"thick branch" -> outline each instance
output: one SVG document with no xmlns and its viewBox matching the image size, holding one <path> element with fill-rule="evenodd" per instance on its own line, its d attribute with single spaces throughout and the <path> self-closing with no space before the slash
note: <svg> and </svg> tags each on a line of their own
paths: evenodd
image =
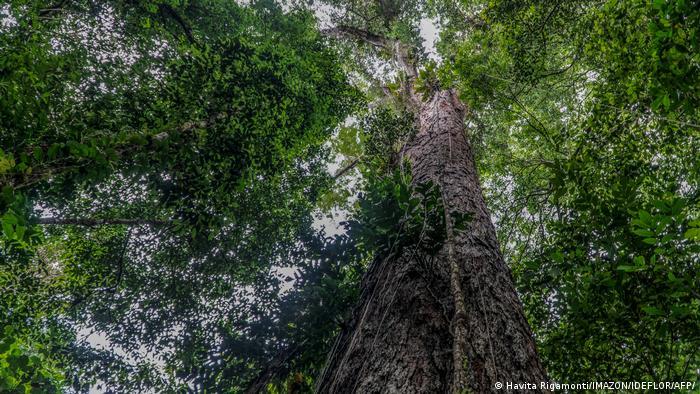
<svg viewBox="0 0 700 394">
<path fill-rule="evenodd" d="M 46 8 L 40 9 L 38 13 L 39 18 L 48 18 L 57 13 L 62 11 L 64 7 L 66 4 L 67 0 L 60 0 L 59 2 Z"/>
<path fill-rule="evenodd" d="M 393 51 L 397 65 L 406 73 L 408 78 L 412 81 L 417 77 L 418 73 L 416 67 L 415 60 L 412 55 L 410 49 L 404 44 L 399 41 L 394 41 L 394 49 Z"/>
<path fill-rule="evenodd" d="M 334 180 L 339 178 L 352 169 L 359 163 L 359 159 L 357 158 L 353 160 L 348 164 L 348 165 L 338 171 L 333 177 Z"/>
<path fill-rule="evenodd" d="M 172 221 L 151 219 L 130 219 L 122 218 L 108 219 L 86 218 L 64 218 L 45 217 L 37 219 L 37 224 L 46 225 L 77 225 L 90 227 L 104 225 L 145 225 L 160 226 L 170 224 Z"/>
<path fill-rule="evenodd" d="M 383 49 L 391 53 L 397 67 L 406 74 L 406 80 L 402 82 L 402 89 L 411 106 L 416 109 L 420 107 L 421 99 L 414 93 L 414 82 L 418 75 L 415 59 L 410 48 L 399 40 L 394 40 L 360 28 L 346 25 L 340 25 L 336 27 L 327 29 L 320 31 L 326 36 L 341 39 L 348 39 L 363 42 L 378 48 Z"/>
<path fill-rule="evenodd" d="M 380 35 L 356 27 L 344 25 L 322 30 L 321 33 L 326 36 L 336 38 L 342 38 L 361 41 L 379 48 L 390 50 L 392 41 Z"/>
<path fill-rule="evenodd" d="M 406 81 L 402 83 L 402 88 L 406 97 L 411 105 L 417 110 L 421 105 L 421 100 L 415 91 L 415 81 L 418 75 L 415 59 L 409 47 L 397 40 L 394 43 L 393 53 L 395 61 L 398 67 L 406 73 Z"/>
<path fill-rule="evenodd" d="M 92 165 L 94 161 L 81 158 L 77 159 L 71 156 L 64 156 L 34 167 L 31 176 L 10 173 L 0 177 L 0 181 L 18 190 L 27 188 L 37 183 L 45 181 L 50 178 L 74 171 L 87 166 Z M 176 129 L 181 133 L 189 133 L 199 128 L 204 129 L 217 120 L 225 117 L 226 113 L 221 113 L 211 117 L 208 121 L 186 122 Z M 117 157 L 121 158 L 132 153 L 131 151 L 135 148 L 141 149 L 140 145 L 135 146 L 131 143 L 125 143 L 113 147 Z M 152 136 L 145 136 L 153 142 L 161 142 L 171 137 L 171 133 L 166 131 Z M 28 155 L 33 150 L 27 150 Z M 46 149 L 46 146 L 41 146 L 42 149 Z"/>
<path fill-rule="evenodd" d="M 161 4 L 161 9 L 163 13 L 172 18 L 180 27 L 182 29 L 190 44 L 195 44 L 195 39 L 192 30 L 188 23 L 178 14 L 176 10 L 169 5 L 165 4 Z"/>
</svg>

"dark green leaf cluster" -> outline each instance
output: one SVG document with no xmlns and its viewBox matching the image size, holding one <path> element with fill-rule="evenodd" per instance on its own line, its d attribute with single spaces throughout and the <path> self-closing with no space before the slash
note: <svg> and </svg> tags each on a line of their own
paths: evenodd
<svg viewBox="0 0 700 394">
<path fill-rule="evenodd" d="M 396 170 L 400 164 L 400 156 L 405 145 L 416 132 L 415 121 L 415 116 L 407 111 L 398 113 L 390 108 L 381 106 L 371 110 L 360 119 L 359 126 L 362 148 L 363 160 L 370 171 L 375 172 L 381 176 L 388 174 Z"/>
<path fill-rule="evenodd" d="M 410 182 L 410 176 L 407 172 L 396 169 L 390 176 L 369 178 L 359 199 L 357 211 L 352 220 L 347 223 L 348 235 L 353 238 L 359 247 L 378 256 L 401 255 L 405 247 L 418 245 L 430 254 L 436 253 L 441 247 L 446 236 L 445 215 L 440 188 L 430 182 L 413 187 Z"/>
</svg>

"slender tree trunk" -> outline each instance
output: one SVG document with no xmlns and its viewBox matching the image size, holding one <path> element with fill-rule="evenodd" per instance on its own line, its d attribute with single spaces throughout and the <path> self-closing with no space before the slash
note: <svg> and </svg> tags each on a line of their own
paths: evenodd
<svg viewBox="0 0 700 394">
<path fill-rule="evenodd" d="M 494 228 L 482 194 L 472 152 L 464 130 L 464 107 L 452 90 L 438 91 L 430 101 L 420 106 L 419 131 L 405 151 L 411 162 L 414 185 L 430 181 L 441 188 L 447 219 L 447 241 L 436 256 L 428 256 L 418 247 L 405 249 L 400 253 L 375 261 L 365 277 L 362 296 L 351 322 L 338 339 L 319 382 L 318 391 L 322 393 L 383 393 L 508 392 L 506 382 L 539 384 L 547 379 L 537 354 L 533 337 L 507 267 L 500 252 Z M 454 231 L 449 219 L 451 212 L 471 213 L 474 217 L 466 231 Z M 495 389 L 496 381 L 505 384 L 502 390 Z"/>
</svg>

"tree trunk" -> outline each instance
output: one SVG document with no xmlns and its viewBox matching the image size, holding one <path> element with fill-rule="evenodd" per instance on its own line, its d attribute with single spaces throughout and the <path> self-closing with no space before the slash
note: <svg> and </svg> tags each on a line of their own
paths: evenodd
<svg viewBox="0 0 700 394">
<path fill-rule="evenodd" d="M 404 248 L 403 252 L 374 262 L 364 278 L 361 299 L 351 322 L 338 338 L 318 385 L 320 393 L 383 393 L 508 392 L 506 382 L 539 384 L 547 379 L 537 354 L 533 337 L 514 286 L 510 272 L 500 252 L 494 228 L 482 194 L 472 150 L 464 130 L 464 107 L 452 90 L 438 91 L 430 101 L 421 105 L 418 132 L 404 152 L 411 161 L 414 186 L 429 181 L 440 186 L 448 219 L 447 241 L 436 256 L 428 256 L 419 248 Z M 472 213 L 473 217 L 466 231 L 456 232 L 451 227 L 448 212 Z M 495 389 L 496 382 L 503 382 L 503 390 Z"/>
</svg>

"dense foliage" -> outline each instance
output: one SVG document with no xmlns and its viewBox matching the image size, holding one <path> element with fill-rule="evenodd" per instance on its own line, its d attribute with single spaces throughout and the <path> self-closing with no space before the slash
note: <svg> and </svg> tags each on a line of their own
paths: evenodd
<svg viewBox="0 0 700 394">
<path fill-rule="evenodd" d="M 13 2 L 2 6 L 0 140 L 2 247 L 0 254 L 2 298 L 3 358 L 9 365 L 1 377 L 4 389 L 56 385 L 61 375 L 55 363 L 74 366 L 64 372 L 63 384 L 88 389 L 95 381 L 125 390 L 182 386 L 229 390 L 246 383 L 277 345 L 269 340 L 284 335 L 276 325 L 281 276 L 275 273 L 297 248 L 297 235 L 310 226 L 314 197 L 328 182 L 321 145 L 358 99 L 346 81 L 335 56 L 314 28 L 314 18 L 305 12 L 283 13 L 280 7 L 265 1 L 243 8 L 227 2 L 104 2 Z M 96 351 L 79 340 L 90 329 L 109 344 L 107 351 Z M 163 356 L 160 360 L 139 357 L 145 353 Z M 41 363 L 42 354 L 54 361 Z"/>
<path fill-rule="evenodd" d="M 437 87 L 455 87 L 468 107 L 468 134 L 478 156 L 480 174 L 506 259 L 511 267 L 550 378 L 563 382 L 606 380 L 698 381 L 700 365 L 700 115 L 700 2 L 692 0 L 461 1 L 457 0 L 353 2 L 332 0 L 308 9 L 262 0 L 243 6 L 225 0 L 113 0 L 43 1 L 9 0 L 0 9 L 0 391 L 47 392 L 100 390 L 178 392 L 310 392 L 339 329 L 345 324 L 360 293 L 360 278 L 371 262 L 408 245 L 439 246 L 446 235 L 439 191 L 431 184 L 412 189 L 402 151 L 416 129 L 402 93 L 408 76 L 384 71 L 393 60 L 375 47 L 334 42 L 322 37 L 312 11 L 330 10 L 332 23 L 361 26 L 410 45 L 421 65 L 415 84 L 425 98 Z M 429 18 L 439 24 L 438 61 L 428 60 L 418 27 Z M 318 226 L 338 210 L 349 216 L 333 235 Z M 334 155 L 341 168 L 335 177 L 327 172 Z M 470 217 L 452 218 L 458 230 Z"/>
</svg>

